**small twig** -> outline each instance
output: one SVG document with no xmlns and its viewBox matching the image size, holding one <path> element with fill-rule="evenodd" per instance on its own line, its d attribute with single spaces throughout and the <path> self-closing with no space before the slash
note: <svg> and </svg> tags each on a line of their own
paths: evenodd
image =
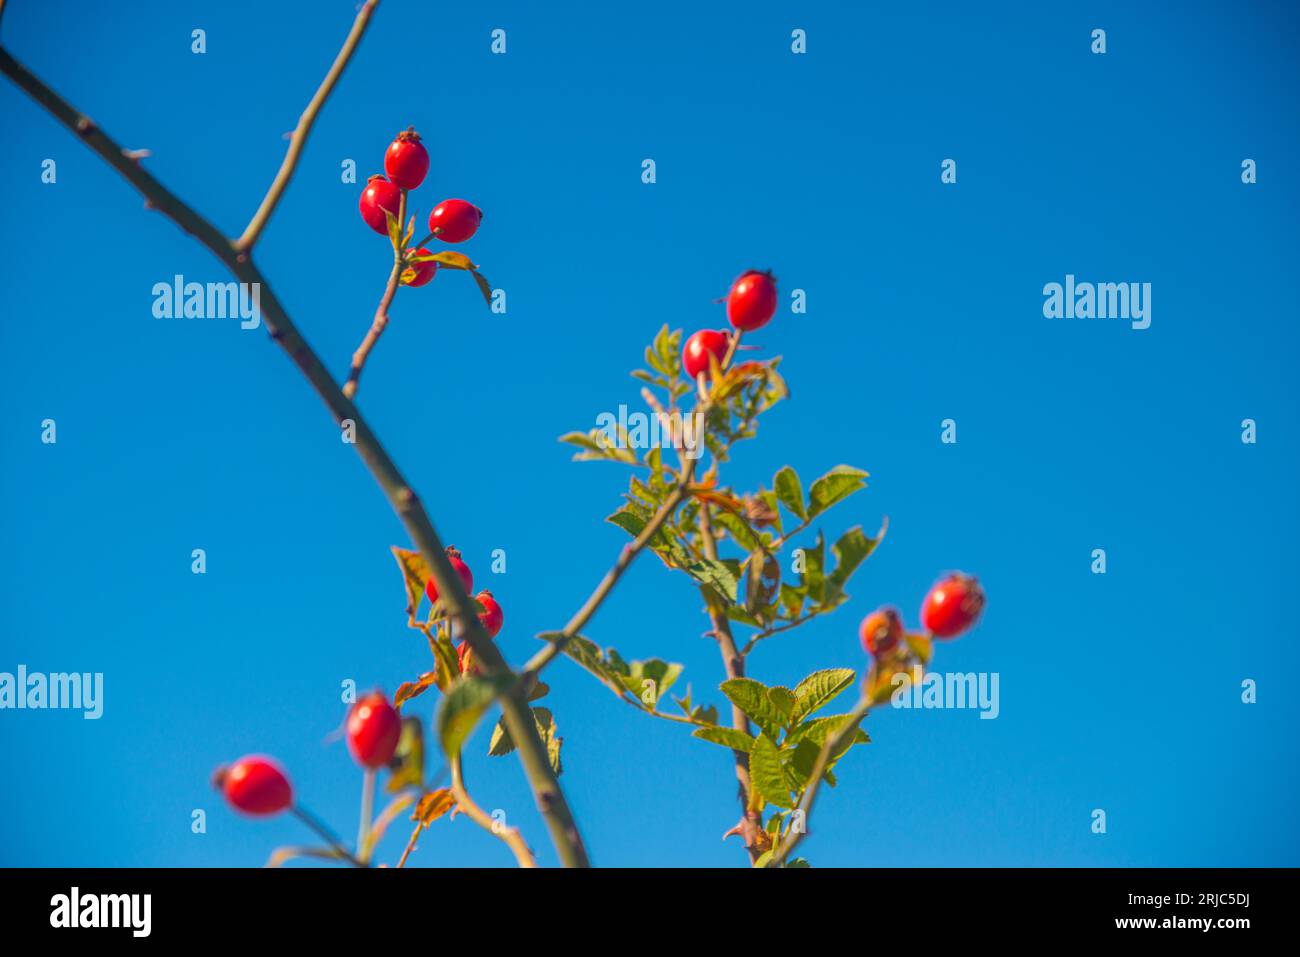
<svg viewBox="0 0 1300 957">
<path fill-rule="evenodd" d="M 740 651 L 741 656 L 747 656 L 760 641 L 772 636 L 797 628 L 818 617 L 818 613 L 812 613 L 790 621 L 779 626 L 763 630 L 753 636 Z"/>
<path fill-rule="evenodd" d="M 269 220 L 291 179 L 316 117 L 348 64 L 362 37 L 379 0 L 367 0 L 359 10 L 350 32 L 327 74 L 300 117 L 279 170 L 258 209 L 235 245 L 242 252 L 247 252 L 255 243 Z"/>
<path fill-rule="evenodd" d="M 418 821 L 414 829 L 401 856 L 396 864 L 396 868 L 400 869 L 404 867 L 410 855 L 416 847 L 417 841 L 426 826 L 422 821 Z"/>
<path fill-rule="evenodd" d="M 461 756 L 458 754 L 451 758 L 451 790 L 459 808 L 473 821 L 506 844 L 514 854 L 518 863 L 521 868 L 536 868 L 537 864 L 534 856 L 524 840 L 518 828 L 502 826 L 473 801 L 465 787 Z"/>
<path fill-rule="evenodd" d="M 331 830 L 310 812 L 300 805 L 295 804 L 290 807 L 290 811 L 301 821 L 324 840 L 339 856 L 358 868 L 363 868 L 367 866 L 352 853 Z"/>
<path fill-rule="evenodd" d="M 342 389 L 343 394 L 349 399 L 354 399 L 359 383 L 359 378 L 369 355 L 383 333 L 389 321 L 388 311 L 398 287 L 402 268 L 400 261 L 394 263 L 385 290 L 368 331 L 352 358 L 350 374 Z"/>
</svg>

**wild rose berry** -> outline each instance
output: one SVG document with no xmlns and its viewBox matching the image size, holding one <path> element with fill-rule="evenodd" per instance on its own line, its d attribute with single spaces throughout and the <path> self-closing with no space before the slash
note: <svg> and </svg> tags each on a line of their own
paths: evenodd
<svg viewBox="0 0 1300 957">
<path fill-rule="evenodd" d="M 399 215 L 401 198 L 400 189 L 379 175 L 370 176 L 360 200 L 359 207 L 362 218 L 370 228 L 383 235 L 388 235 L 388 227 L 385 209 L 395 217 Z"/>
<path fill-rule="evenodd" d="M 752 331 L 765 325 L 774 315 L 777 304 L 777 293 L 775 277 L 769 272 L 749 270 L 736 279 L 727 297 L 726 304 L 728 319 L 734 327 L 743 331 Z"/>
<path fill-rule="evenodd" d="M 499 633 L 503 625 L 503 612 L 500 605 L 494 598 L 491 592 L 487 590 L 483 590 L 475 597 L 484 610 L 478 613 L 478 619 L 490 638 L 495 638 Z"/>
<path fill-rule="evenodd" d="M 724 359 L 729 345 L 729 336 L 727 332 L 719 330 L 701 330 L 689 337 L 683 349 L 683 366 L 688 378 L 695 379 L 701 372 L 706 373 L 710 370 L 710 354 L 714 356 L 719 363 Z"/>
<path fill-rule="evenodd" d="M 424 262 L 408 265 L 403 272 L 403 283 L 411 287 L 418 287 L 427 284 L 434 276 L 438 268 L 438 262 L 431 260 Z M 417 255 L 428 255 L 432 252 L 423 246 L 415 251 Z M 411 273 L 408 278 L 407 269 Z"/>
<path fill-rule="evenodd" d="M 904 637 L 904 627 L 898 612 L 893 607 L 882 607 L 864 618 L 860 626 L 860 639 L 865 651 L 875 657 L 887 654 L 897 648 Z"/>
<path fill-rule="evenodd" d="M 249 755 L 217 770 L 213 776 L 213 785 L 222 792 L 229 803 L 237 809 L 249 815 L 268 815 L 278 813 L 292 805 L 292 789 L 287 776 L 279 764 L 269 757 L 258 755 Z"/>
<path fill-rule="evenodd" d="M 453 547 L 446 547 L 446 553 L 450 562 L 460 579 L 467 595 L 472 594 L 473 576 L 471 571 L 461 558 L 461 553 Z M 437 602 L 439 598 L 438 587 L 431 577 L 426 584 L 426 594 L 431 602 Z"/>
<path fill-rule="evenodd" d="M 448 243 L 462 242 L 471 238 L 479 227 L 483 215 L 479 208 L 462 199 L 447 199 L 434 208 L 430 215 L 428 223 L 430 231 L 437 231 L 437 238 Z"/>
<path fill-rule="evenodd" d="M 401 719 L 397 710 L 388 701 L 382 692 L 375 691 L 358 699 L 350 709 L 346 723 L 346 735 L 348 747 L 355 760 L 365 768 L 374 769 L 387 765 L 394 755 L 401 733 Z"/>
<path fill-rule="evenodd" d="M 399 134 L 385 153 L 385 170 L 390 181 L 400 189 L 413 190 L 421 185 L 429 169 L 429 154 L 412 126 L 405 131 Z"/>
<path fill-rule="evenodd" d="M 981 614 L 985 601 L 984 593 L 976 578 L 960 573 L 954 573 L 935 584 L 927 595 L 921 609 L 921 622 L 923 627 L 938 638 L 950 638 L 955 637 L 971 627 Z"/>
</svg>

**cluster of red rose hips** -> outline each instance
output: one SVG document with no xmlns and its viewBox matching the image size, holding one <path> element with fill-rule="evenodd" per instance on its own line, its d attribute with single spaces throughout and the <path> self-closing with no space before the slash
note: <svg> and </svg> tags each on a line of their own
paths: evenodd
<svg viewBox="0 0 1300 957">
<path fill-rule="evenodd" d="M 482 609 L 477 615 L 482 626 L 490 638 L 495 639 L 503 626 L 504 618 L 502 609 L 489 590 L 483 590 L 473 597 Z M 457 549 L 449 546 L 446 550 L 447 557 L 460 580 L 467 595 L 473 595 L 473 574 Z M 478 674 L 479 670 L 473 659 L 473 652 L 467 640 L 463 640 L 456 646 L 460 673 Z M 431 577 L 426 584 L 425 590 L 430 602 L 435 603 L 439 600 L 439 593 L 434 581 Z"/>
<path fill-rule="evenodd" d="M 376 174 L 369 178 L 359 202 L 360 214 L 368 226 L 382 235 L 388 235 L 388 214 L 400 219 L 405 194 L 419 187 L 426 177 L 430 163 L 428 152 L 414 128 L 409 128 L 397 136 L 386 151 L 384 165 L 387 176 Z M 447 199 L 437 205 L 430 214 L 428 222 L 431 235 L 445 242 L 458 243 L 468 240 L 475 234 L 482 220 L 482 210 L 463 199 Z M 437 272 L 438 262 L 430 260 L 409 265 L 402 278 L 404 284 L 415 287 L 427 284 Z M 431 255 L 429 248 L 421 246 L 408 252 L 411 258 Z M 398 229 L 404 228 L 399 220 Z"/>
<path fill-rule="evenodd" d="M 247 814 L 259 816 L 273 814 L 293 807 L 292 787 L 284 770 L 274 759 L 263 755 L 248 755 L 216 771 L 212 781 L 233 807 Z M 380 690 L 360 697 L 348 711 L 345 729 L 347 745 L 355 761 L 364 769 L 373 771 L 389 765 L 393 760 L 401 735 L 402 720 L 397 709 Z M 489 590 L 482 590 L 474 597 L 481 608 L 477 617 L 489 637 L 495 639 L 504 624 L 503 610 Z M 447 547 L 447 555 L 467 594 L 472 594 L 473 574 L 456 548 Z M 468 641 L 462 640 L 456 647 L 460 673 L 478 673 Z M 426 593 L 431 602 L 437 603 L 439 592 L 431 578 L 426 585 Z"/>
<path fill-rule="evenodd" d="M 958 572 L 948 575 L 933 586 L 924 599 L 920 613 L 922 627 L 934 638 L 952 639 L 966 631 L 976 622 L 984 607 L 985 597 L 981 586 L 975 577 Z M 891 607 L 882 607 L 864 618 L 860 626 L 860 637 L 864 650 L 878 660 L 890 656 L 904 641 L 905 629 L 898 611 Z"/>
<path fill-rule="evenodd" d="M 749 270 L 735 280 L 726 298 L 727 316 L 732 326 L 741 333 L 756 330 L 771 321 L 777 306 L 777 290 L 775 277 L 768 271 Z M 687 376 L 693 380 L 710 369 L 710 354 L 719 364 L 724 360 L 731 341 L 730 334 L 727 330 L 701 330 L 688 337 L 683 350 L 683 365 Z"/>
</svg>

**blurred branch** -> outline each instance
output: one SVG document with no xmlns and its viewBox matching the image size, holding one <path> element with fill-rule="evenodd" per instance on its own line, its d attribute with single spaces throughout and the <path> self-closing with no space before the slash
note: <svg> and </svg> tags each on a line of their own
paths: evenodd
<svg viewBox="0 0 1300 957">
<path fill-rule="evenodd" d="M 0 70 L 69 129 L 144 195 L 150 208 L 158 210 L 210 249 L 240 281 L 260 287 L 262 316 L 270 336 L 291 358 L 330 411 L 336 423 L 352 422 L 355 430 L 355 448 L 426 561 L 450 615 L 460 620 L 463 632 L 486 676 L 513 673 L 483 628 L 431 522 L 417 496 L 350 399 L 345 396 L 291 320 L 260 270 L 253 264 L 247 250 L 239 248 L 202 216 L 172 193 L 96 125 L 0 47 Z M 520 681 L 514 681 L 500 699 L 503 716 L 533 794 L 564 866 L 588 866 L 586 851 L 539 734 Z"/>
</svg>

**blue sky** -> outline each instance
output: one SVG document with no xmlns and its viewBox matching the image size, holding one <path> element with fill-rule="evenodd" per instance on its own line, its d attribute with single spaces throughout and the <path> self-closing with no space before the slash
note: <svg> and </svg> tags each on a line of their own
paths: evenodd
<svg viewBox="0 0 1300 957">
<path fill-rule="evenodd" d="M 459 195 L 485 209 L 484 228 L 465 248 L 508 295 L 508 314 L 491 315 L 462 274 L 402 293 L 361 386 L 361 406 L 435 517 L 506 611 L 501 647 L 519 663 L 580 604 L 625 540 L 605 522 L 627 480 L 616 466 L 571 463 L 555 437 L 637 398 L 628 372 L 662 322 L 692 330 L 724 322 L 716 299 L 743 268 L 766 267 L 808 295 L 807 315 L 781 314 L 752 341 L 783 361 L 793 392 L 730 466 L 735 485 L 752 488 L 789 462 L 807 479 L 843 461 L 868 469 L 871 487 L 828 515 L 826 533 L 890 517 L 890 536 L 855 579 L 846 609 L 758 649 L 749 665 L 756 678 L 789 685 L 819 666 L 863 666 L 855 625 L 879 603 L 897 603 L 913 624 L 924 590 L 946 568 L 979 574 L 990 600 L 978 630 L 940 648 L 937 670 L 999 673 L 1002 712 L 883 710 L 818 807 L 806 853 L 815 865 L 1294 865 L 1300 861 L 1297 799 L 1295 410 L 1296 15 L 1286 4 L 911 4 L 872 10 L 860 4 L 439 5 L 386 0 L 318 125 L 256 256 L 303 332 L 341 380 L 383 289 L 389 251 L 356 215 L 359 186 L 339 182 L 343 159 L 376 173 L 392 134 L 414 123 L 434 157 L 416 206 Z M 225 280 L 223 269 L 8 82 L 0 84 L 4 312 L 0 492 L 0 670 L 104 672 L 105 714 L 1 711 L 0 864 L 30 865 L 250 865 L 307 834 L 292 820 L 250 821 L 229 813 L 206 785 L 213 765 L 248 751 L 271 751 L 288 765 L 302 799 L 345 834 L 353 832 L 360 779 L 342 744 L 324 741 L 341 720 L 340 681 L 393 688 L 429 666 L 422 638 L 406 628 L 390 544 L 407 544 L 398 522 L 313 395 L 262 331 L 152 318 L 155 282 Z M 149 169 L 229 233 L 240 232 L 279 165 L 290 130 L 346 35 L 354 4 L 138 3 L 124 16 L 109 5 L 13 1 L 3 20 L 4 45 L 129 148 L 150 148 Z M 744 855 L 719 837 L 737 818 L 729 755 L 622 705 L 569 661 L 547 673 L 565 748 L 564 785 L 598 865 L 738 865 Z M 719 702 L 720 664 L 695 592 L 652 558 L 639 563 L 585 632 L 626 655 L 682 661 L 697 698 Z M 1065 277 L 1152 283 L 1152 325 L 1044 319 L 1042 286 Z M 479 802 L 519 824 L 547 864 L 556 861 L 514 759 L 488 759 L 486 727 L 470 742 L 468 780 Z M 506 848 L 467 822 L 442 822 L 422 840 L 415 865 L 510 865 Z M 494 27 L 507 29 L 508 54 L 488 53 Z M 191 549 L 207 549 L 207 575 L 190 574 Z M 507 550 L 507 574 L 489 574 L 491 549 Z M 807 55 L 789 52 L 794 27 L 808 31 Z M 958 443 L 939 443 L 942 419 L 957 420 Z M 1258 161 L 1258 184 L 1241 184 L 1242 159 Z M 207 834 L 190 833 L 192 809 L 207 809 Z M 57 420 L 58 444 L 40 444 L 44 418 Z M 958 161 L 958 183 L 940 184 L 943 159 Z M 190 53 L 192 29 L 207 30 L 207 54 Z M 1240 702 L 1242 680 L 1258 681 L 1258 704 Z M 1107 30 L 1107 54 L 1089 53 L 1095 27 Z M 1258 421 L 1258 444 L 1240 442 L 1245 417 Z M 656 159 L 657 184 L 640 182 L 642 159 Z M 1106 576 L 1088 569 L 1096 547 L 1108 553 Z M 1092 809 L 1107 811 L 1107 834 L 1090 832 Z M 57 184 L 40 182 L 45 158 L 57 160 Z M 407 833 L 397 828 L 383 852 L 392 861 Z"/>
</svg>

